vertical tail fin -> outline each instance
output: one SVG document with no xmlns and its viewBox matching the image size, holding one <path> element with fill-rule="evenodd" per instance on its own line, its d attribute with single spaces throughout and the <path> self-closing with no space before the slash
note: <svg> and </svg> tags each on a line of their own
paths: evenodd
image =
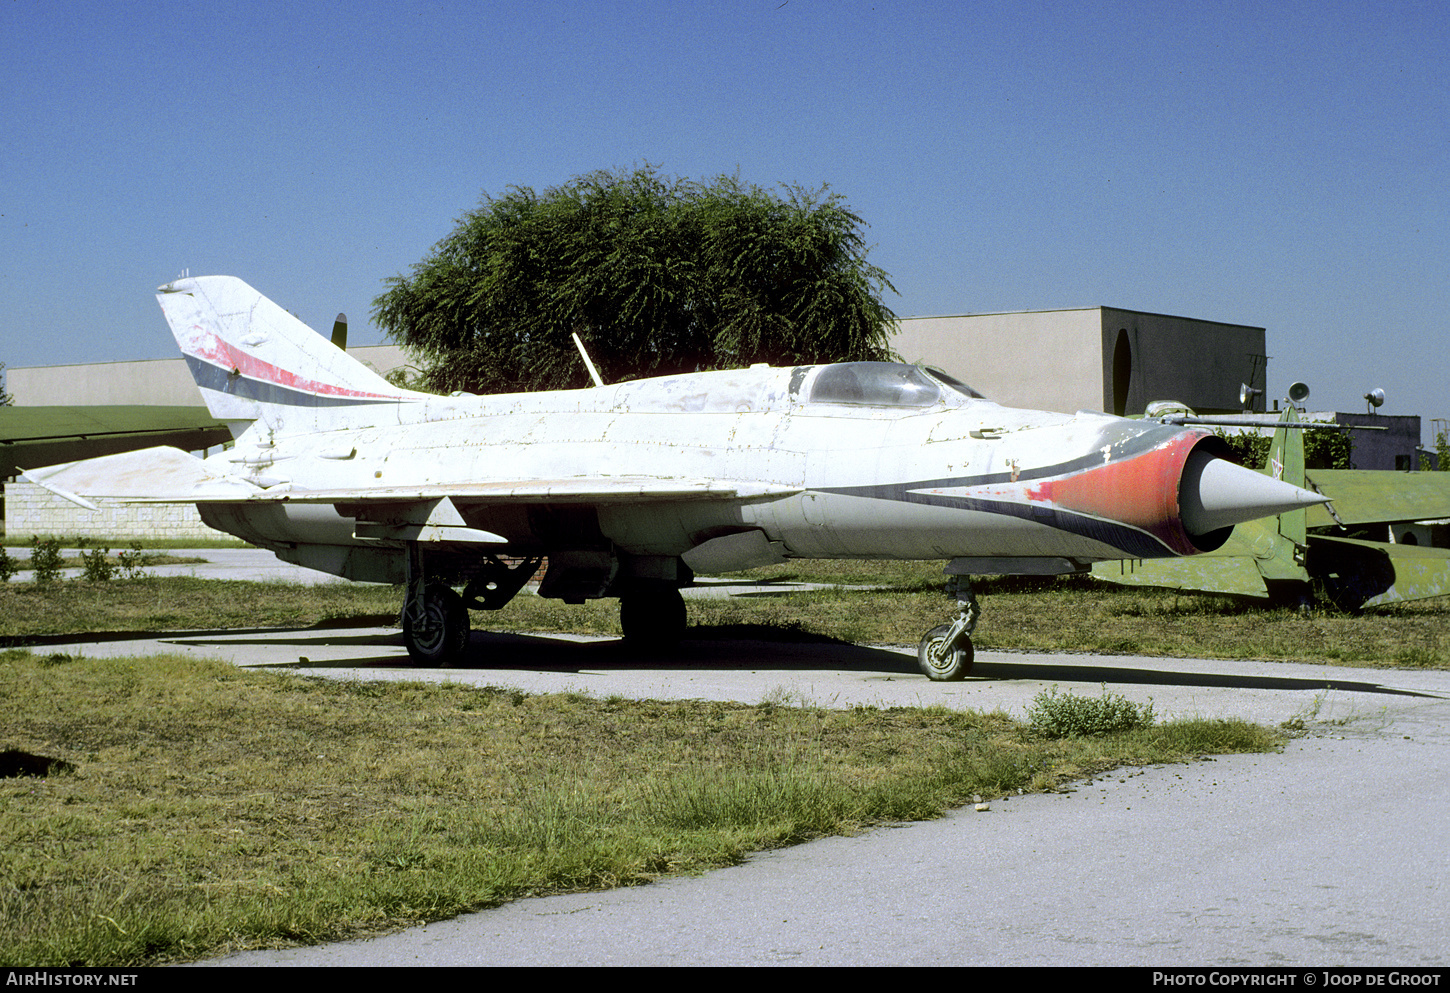
<svg viewBox="0 0 1450 993">
<path fill-rule="evenodd" d="M 1280 426 L 1276 429 L 1272 440 L 1265 470 L 1268 475 L 1302 488 L 1307 486 L 1306 477 L 1303 430 Z M 1307 542 L 1307 516 L 1304 509 L 1281 513 L 1277 519 L 1279 533 L 1301 549 Z M 1296 423 L 1298 419 L 1293 404 L 1286 404 L 1286 408 L 1280 418 L 1280 425 Z"/>
<path fill-rule="evenodd" d="M 373 421 L 376 405 L 421 400 L 427 395 L 397 388 L 238 278 L 225 276 L 184 277 L 159 288 L 157 298 L 212 416 L 228 422 L 236 437 L 259 419 L 273 430 L 315 430 Z"/>
</svg>

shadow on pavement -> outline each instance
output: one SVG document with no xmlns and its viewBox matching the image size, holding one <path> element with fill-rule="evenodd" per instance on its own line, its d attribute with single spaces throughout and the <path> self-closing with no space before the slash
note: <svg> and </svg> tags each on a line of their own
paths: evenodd
<svg viewBox="0 0 1450 993">
<path fill-rule="evenodd" d="M 797 671 L 810 668 L 859 673 L 884 679 L 921 678 L 912 649 L 904 646 L 898 650 L 856 645 L 807 633 L 760 625 L 693 626 L 686 641 L 670 650 L 645 650 L 617 638 L 581 641 L 562 636 L 474 631 L 467 663 L 454 668 L 469 670 L 508 670 L 568 673 L 612 667 L 639 670 Z M 1067 683 L 1289 691 L 1333 691 L 1434 698 L 1434 694 L 1394 688 L 1372 680 L 1318 676 L 1310 677 L 1191 671 L 1170 658 L 1152 659 L 1152 667 L 1111 663 L 1111 658 L 1042 654 L 1023 655 L 1031 661 L 1013 662 L 1000 656 L 976 661 L 969 683 L 1054 680 Z M 305 628 L 268 628 L 72 634 L 14 639 L 8 647 L 42 649 L 48 646 L 152 640 L 191 647 L 262 648 L 295 647 L 299 660 L 271 664 L 323 668 L 396 668 L 409 666 L 399 630 L 342 628 L 331 624 Z M 309 650 L 356 649 L 359 654 L 345 658 L 312 658 Z"/>
<path fill-rule="evenodd" d="M 642 650 L 618 638 L 580 642 L 560 635 L 473 632 L 469 660 L 457 669 L 540 671 L 570 673 L 610 667 L 661 671 L 699 669 L 734 671 L 826 669 L 892 678 L 921 678 L 912 651 L 871 647 L 755 625 L 690 628 L 690 638 L 670 650 Z M 1332 691 L 1435 698 L 1432 694 L 1388 687 L 1377 681 L 1360 679 L 1198 672 L 1176 667 L 1173 659 L 1155 659 L 1152 667 L 1084 662 L 1077 656 L 1032 655 L 1032 661 L 977 660 L 969 682 L 1056 681 L 1071 683 L 1288 691 Z M 309 668 L 407 667 L 400 632 L 334 633 L 318 629 L 270 630 L 171 633 L 160 635 L 164 640 L 193 646 L 220 645 L 232 646 L 254 637 L 259 645 L 306 648 L 335 647 L 389 649 L 393 651 L 346 659 L 308 659 Z"/>
</svg>

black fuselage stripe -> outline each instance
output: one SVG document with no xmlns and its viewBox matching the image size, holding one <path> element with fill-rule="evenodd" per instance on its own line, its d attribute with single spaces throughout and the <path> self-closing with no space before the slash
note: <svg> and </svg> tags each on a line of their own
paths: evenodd
<svg viewBox="0 0 1450 993">
<path fill-rule="evenodd" d="M 891 502 L 909 503 L 1005 516 L 1039 524 L 1103 543 L 1126 553 L 1125 557 L 1138 558 L 1176 557 L 1176 553 L 1161 540 L 1142 530 L 1125 524 L 1045 505 L 941 494 L 913 492 L 915 490 L 980 485 L 991 477 L 978 477 L 916 483 L 820 489 L 816 492 Z M 1043 472 L 1049 475 L 1061 475 L 1063 465 Z"/>
</svg>

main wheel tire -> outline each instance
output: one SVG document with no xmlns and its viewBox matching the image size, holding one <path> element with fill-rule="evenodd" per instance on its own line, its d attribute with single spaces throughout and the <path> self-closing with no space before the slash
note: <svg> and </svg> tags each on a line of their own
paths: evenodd
<svg viewBox="0 0 1450 993">
<path fill-rule="evenodd" d="M 683 598 L 678 588 L 663 584 L 643 584 L 625 592 L 620 599 L 620 623 L 626 641 L 635 646 L 654 649 L 674 647 L 682 638 L 687 627 L 687 612 Z"/>
<path fill-rule="evenodd" d="M 940 625 L 930 630 L 919 643 L 918 660 L 921 671 L 932 681 L 959 681 L 969 674 L 974 663 L 974 648 L 969 638 L 964 637 L 959 640 L 955 649 L 947 653 L 945 658 L 938 658 L 932 653 L 939 651 L 953 625 Z"/>
<path fill-rule="evenodd" d="M 422 606 L 415 601 L 405 604 L 402 623 L 404 639 L 409 655 L 414 664 L 425 666 L 447 666 L 461 660 L 466 651 L 470 633 L 468 610 L 460 596 L 446 585 L 428 586 Z"/>
</svg>

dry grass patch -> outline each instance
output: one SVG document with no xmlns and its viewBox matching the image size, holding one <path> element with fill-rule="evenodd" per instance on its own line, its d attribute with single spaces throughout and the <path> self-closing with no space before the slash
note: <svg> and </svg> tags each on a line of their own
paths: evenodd
<svg viewBox="0 0 1450 993">
<path fill-rule="evenodd" d="M 632 884 L 733 862 L 752 851 L 893 820 L 929 818 L 972 797 L 1055 787 L 1069 777 L 1128 763 L 1173 761 L 1224 748 L 1215 731 L 1168 747 L 1147 733 L 1081 743 L 1039 740 L 1003 716 L 944 710 L 825 710 L 785 705 L 597 700 L 569 694 L 538 696 L 467 685 L 326 681 L 175 657 L 85 660 L 12 651 L 0 655 L 0 747 L 69 762 L 73 770 L 0 780 L 0 963 L 12 965 L 133 965 L 200 958 L 235 949 L 342 938 L 434 920 L 528 894 Z M 1276 748 L 1275 736 L 1263 731 L 1251 748 Z"/>
<path fill-rule="evenodd" d="M 66 581 L 49 584 L 15 583 L 0 585 L 0 644 L 20 644 L 27 638 L 66 634 L 292 626 L 303 627 L 339 622 L 390 624 L 397 619 L 402 594 L 389 587 L 336 583 L 305 585 L 293 583 L 195 579 L 188 577 L 145 577 L 96 583 Z"/>
<path fill-rule="evenodd" d="M 1423 601 L 1356 615 L 1321 610 L 1307 616 L 1225 596 L 1118 587 L 1082 578 L 1007 578 L 979 580 L 977 587 L 984 613 L 975 637 L 977 648 L 1215 658 L 1245 658 L 1383 667 L 1450 668 L 1450 597 Z M 403 592 L 396 588 L 335 583 L 318 586 L 172 578 L 153 578 L 102 583 L 0 584 L 0 644 L 23 644 L 25 638 L 70 633 L 395 623 Z M 764 581 L 755 596 L 690 599 L 690 638 L 823 638 L 861 644 L 914 645 L 922 633 L 955 614 L 954 602 L 942 595 L 941 563 L 865 562 L 801 562 L 745 573 L 739 578 Z M 619 635 L 617 601 L 605 599 L 571 606 L 524 593 L 499 612 L 473 612 L 473 625 L 480 630 Z M 839 583 L 852 589 L 798 590 L 784 584 L 790 581 Z"/>
</svg>

